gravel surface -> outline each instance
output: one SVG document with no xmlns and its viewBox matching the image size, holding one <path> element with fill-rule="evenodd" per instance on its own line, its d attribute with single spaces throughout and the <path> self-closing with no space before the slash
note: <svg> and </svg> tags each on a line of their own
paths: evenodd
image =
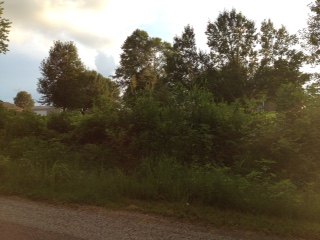
<svg viewBox="0 0 320 240">
<path fill-rule="evenodd" d="M 0 197 L 0 240 L 78 240 L 82 239 L 99 240 L 128 240 L 140 239 L 147 240 L 163 240 L 168 239 L 177 240 L 200 239 L 211 240 L 242 240 L 255 239 L 264 240 L 279 239 L 275 237 L 256 235 L 252 233 L 227 233 L 207 227 L 190 225 L 192 224 L 178 222 L 174 219 L 132 212 L 107 210 L 103 208 L 86 206 L 80 206 L 76 207 L 72 206 L 54 205 L 22 199 L 14 197 Z"/>
</svg>

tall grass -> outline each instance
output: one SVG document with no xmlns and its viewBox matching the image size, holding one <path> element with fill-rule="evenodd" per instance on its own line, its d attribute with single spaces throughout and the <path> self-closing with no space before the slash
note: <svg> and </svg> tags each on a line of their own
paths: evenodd
<svg viewBox="0 0 320 240">
<path fill-rule="evenodd" d="M 76 161 L 68 161 L 56 160 L 49 164 L 43 165 L 38 162 L 25 159 L 17 159 L 13 160 L 8 157 L 0 156 L 0 177 L 1 183 L 0 188 L 1 192 L 27 195 L 37 197 L 54 199 L 77 202 L 99 204 L 126 199 L 131 199 L 153 201 L 153 200 L 195 205 L 211 206 L 226 209 L 234 209 L 240 211 L 278 216 L 320 220 L 320 194 L 299 191 L 289 180 L 275 181 L 236 175 L 226 168 L 221 168 L 210 166 L 184 165 L 172 159 L 164 157 L 157 159 L 146 159 L 133 171 L 128 173 L 116 168 L 105 169 L 93 168 L 84 170 Z"/>
</svg>

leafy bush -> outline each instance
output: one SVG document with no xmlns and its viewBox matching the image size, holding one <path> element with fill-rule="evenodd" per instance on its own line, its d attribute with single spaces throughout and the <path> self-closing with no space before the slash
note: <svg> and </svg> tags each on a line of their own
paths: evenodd
<svg viewBox="0 0 320 240">
<path fill-rule="evenodd" d="M 10 138 L 17 138 L 29 136 L 39 136 L 44 133 L 45 129 L 45 120 L 41 117 L 33 113 L 29 112 L 24 112 L 20 113 L 12 114 L 7 120 L 5 124 L 5 132 L 7 137 Z"/>
<path fill-rule="evenodd" d="M 47 123 L 47 128 L 51 130 L 53 130 L 59 133 L 67 133 L 71 131 L 75 128 L 76 123 L 76 119 L 80 118 L 79 114 L 64 112 L 60 113 L 57 113 L 51 114 L 48 116 Z"/>
</svg>

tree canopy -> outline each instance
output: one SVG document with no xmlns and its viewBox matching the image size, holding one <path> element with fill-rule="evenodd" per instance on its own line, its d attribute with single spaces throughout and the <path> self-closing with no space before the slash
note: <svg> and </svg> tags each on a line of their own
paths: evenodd
<svg viewBox="0 0 320 240">
<path fill-rule="evenodd" d="M 315 0 L 315 2 L 311 3 L 310 6 L 311 14 L 308 20 L 308 26 L 306 30 L 305 28 L 304 34 L 304 38 L 305 36 L 307 42 L 307 46 L 306 46 L 310 52 L 310 57 L 311 62 L 319 62 L 320 58 L 319 59 L 320 49 L 320 2 L 319 0 Z"/>
<path fill-rule="evenodd" d="M 34 100 L 32 98 L 31 94 L 25 91 L 19 91 L 14 99 L 14 104 L 19 107 L 25 110 L 31 110 L 34 105 Z"/>
<path fill-rule="evenodd" d="M 8 19 L 3 17 L 3 14 L 4 8 L 2 7 L 3 3 L 4 2 L 0 2 L 0 53 L 6 53 L 8 50 L 8 41 L 9 41 L 8 37 L 9 31 L 11 24 L 11 23 Z"/>
<path fill-rule="evenodd" d="M 137 29 L 126 39 L 122 47 L 123 52 L 120 56 L 120 66 L 116 70 L 115 76 L 118 81 L 126 90 L 129 95 L 141 90 L 147 90 L 152 91 L 164 76 L 164 53 L 169 47 L 169 45 L 158 38 L 153 38 L 149 37 L 148 33 L 142 30 Z"/>
<path fill-rule="evenodd" d="M 195 36 L 194 29 L 189 25 L 185 27 L 181 37 L 177 36 L 175 37 L 172 49 L 167 56 L 167 61 L 166 68 L 168 81 L 170 85 L 174 85 L 179 83 L 188 89 L 191 89 L 199 78 L 200 77 L 201 69 L 200 71 L 201 65 L 200 54 L 197 49 Z"/>
<path fill-rule="evenodd" d="M 231 62 L 244 65 L 248 67 L 255 64 L 257 54 L 255 49 L 257 37 L 257 35 L 254 21 L 249 20 L 242 14 L 233 9 L 232 11 L 225 11 L 219 14 L 219 15 L 215 22 L 209 22 L 206 33 L 208 38 L 208 45 L 211 49 L 212 61 L 218 66 L 225 65 Z"/>
<path fill-rule="evenodd" d="M 79 93 L 78 83 L 80 76 L 85 70 L 85 68 L 78 55 L 77 49 L 73 42 L 69 42 L 55 41 L 49 52 L 49 57 L 43 60 L 41 64 L 40 69 L 42 76 L 39 80 L 38 85 L 38 89 L 39 93 L 43 94 L 40 101 L 41 103 L 63 108 L 74 108 L 78 107 L 77 105 L 80 92 Z"/>
<path fill-rule="evenodd" d="M 106 100 L 113 101 L 117 100 L 119 96 L 119 90 L 117 85 L 112 81 L 110 79 L 103 76 L 99 73 L 93 70 L 87 70 L 82 73 L 78 82 L 79 86 L 79 92 L 80 92 L 78 100 L 79 100 L 79 106 L 82 110 L 86 110 L 92 108 L 98 102 L 102 99 Z"/>
<path fill-rule="evenodd" d="M 80 109 L 85 110 L 92 107 L 95 100 L 104 95 L 108 95 L 116 98 L 118 91 L 116 85 L 109 79 L 94 71 L 87 70 L 78 55 L 78 50 L 73 42 L 68 42 L 56 41 L 49 52 L 49 57 L 42 61 L 40 68 L 42 75 L 38 83 L 38 90 L 42 95 L 40 102 L 49 105 L 51 105 L 65 109 Z"/>
</svg>

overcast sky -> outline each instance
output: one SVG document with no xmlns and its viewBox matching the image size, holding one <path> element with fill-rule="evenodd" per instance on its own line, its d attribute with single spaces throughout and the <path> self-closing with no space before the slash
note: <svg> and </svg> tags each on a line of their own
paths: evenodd
<svg viewBox="0 0 320 240">
<path fill-rule="evenodd" d="M 48 56 L 48 52 L 54 40 L 71 40 L 75 42 L 78 48 L 80 57 L 89 68 L 97 70 L 107 77 L 112 74 L 118 62 L 121 51 L 121 46 L 126 38 L 137 28 L 145 30 L 153 37 L 159 37 L 171 43 L 174 35 L 180 35 L 187 23 L 195 28 L 198 47 L 203 49 L 206 44 L 205 32 L 208 21 L 214 21 L 221 11 L 235 9 L 242 12 L 248 18 L 255 21 L 258 27 L 262 20 L 270 18 L 276 26 L 285 25 L 292 34 L 305 27 L 309 12 L 308 4 L 313 0 L 195 0 L 72 0 L 5 0 L 4 6 L 5 10 L 4 16 L 12 21 L 12 26 L 10 34 L 10 51 L 5 55 L 0 55 L 0 100 L 12 102 L 15 95 L 22 90 L 30 92 L 36 101 L 40 96 L 35 89 L 40 76 L 39 69 L 40 62 Z"/>
</svg>

